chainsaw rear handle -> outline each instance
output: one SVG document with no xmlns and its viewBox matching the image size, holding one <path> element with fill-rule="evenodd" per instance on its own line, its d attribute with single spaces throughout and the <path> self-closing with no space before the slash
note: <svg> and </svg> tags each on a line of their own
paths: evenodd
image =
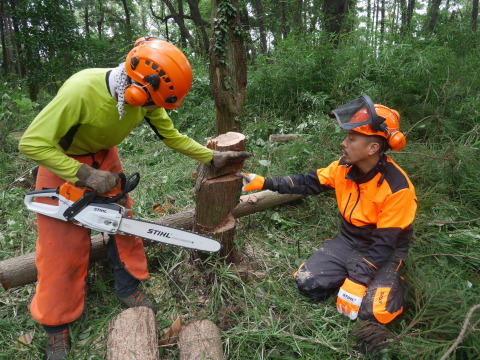
<svg viewBox="0 0 480 360">
<path fill-rule="evenodd" d="M 121 181 L 121 191 L 113 197 L 106 197 L 98 195 L 96 190 L 85 190 L 84 194 L 81 198 L 70 205 L 60 200 L 58 206 L 34 202 L 33 199 L 37 197 L 48 197 L 54 199 L 59 199 L 58 189 L 50 189 L 33 191 L 28 193 L 24 198 L 24 202 L 28 210 L 51 217 L 59 219 L 64 221 L 71 220 L 89 204 L 93 202 L 107 204 L 116 202 L 123 198 L 126 194 L 135 189 L 139 182 L 140 176 L 138 171 L 127 178 L 124 173 L 117 173 Z"/>
<path fill-rule="evenodd" d="M 140 175 L 137 171 L 128 177 L 123 173 L 117 173 L 120 179 L 121 183 L 121 192 L 116 195 L 112 197 L 103 197 L 101 200 L 95 199 L 95 202 L 106 203 L 114 203 L 118 201 L 123 198 L 126 194 L 130 192 L 136 188 L 140 180 Z"/>
<path fill-rule="evenodd" d="M 121 191 L 117 195 L 110 197 L 98 196 L 96 190 L 85 192 L 84 196 L 71 205 L 68 209 L 66 209 L 63 215 L 67 220 L 71 220 L 82 210 L 89 204 L 93 202 L 103 204 L 108 204 L 115 203 L 124 197 L 128 193 L 134 189 L 135 189 L 139 182 L 140 176 L 138 171 L 127 178 L 124 173 L 117 173 L 120 179 L 121 183 Z"/>
</svg>

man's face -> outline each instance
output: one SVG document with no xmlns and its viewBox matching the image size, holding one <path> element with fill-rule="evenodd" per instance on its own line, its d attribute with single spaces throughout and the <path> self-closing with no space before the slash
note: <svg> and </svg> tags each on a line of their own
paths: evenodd
<svg viewBox="0 0 480 360">
<path fill-rule="evenodd" d="M 347 135 L 341 144 L 342 149 L 343 153 L 343 158 L 347 164 L 352 165 L 357 165 L 361 162 L 368 159 L 371 154 L 375 153 L 375 152 L 371 145 L 375 143 L 370 142 L 369 136 L 351 130 L 347 132 Z"/>
</svg>

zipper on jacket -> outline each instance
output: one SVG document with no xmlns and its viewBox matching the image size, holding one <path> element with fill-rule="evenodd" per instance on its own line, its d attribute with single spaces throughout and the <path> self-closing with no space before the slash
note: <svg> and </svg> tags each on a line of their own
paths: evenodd
<svg viewBox="0 0 480 360">
<path fill-rule="evenodd" d="M 358 194 L 357 199 L 350 213 L 350 221 L 348 222 L 352 223 L 352 218 L 353 212 L 358 204 L 359 203 L 360 195 L 360 189 L 358 183 L 354 183 L 357 185 L 357 190 Z M 351 195 L 350 193 L 349 200 Z M 348 205 L 348 202 L 347 203 Z"/>
<path fill-rule="evenodd" d="M 346 204 L 344 209 L 343 216 L 344 219 L 347 220 L 345 215 L 346 213 L 347 208 L 352 194 L 350 193 Z"/>
</svg>

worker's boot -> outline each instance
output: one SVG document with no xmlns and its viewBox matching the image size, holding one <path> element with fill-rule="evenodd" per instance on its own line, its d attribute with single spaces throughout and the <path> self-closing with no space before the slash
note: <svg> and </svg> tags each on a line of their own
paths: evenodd
<svg viewBox="0 0 480 360">
<path fill-rule="evenodd" d="M 47 338 L 46 355 L 46 360 L 59 360 L 66 359 L 71 347 L 71 341 L 68 328 L 56 333 L 47 333 L 48 339 Z"/>
<path fill-rule="evenodd" d="M 126 297 L 119 297 L 120 301 L 129 308 L 136 307 L 144 306 L 149 308 L 153 310 L 154 313 L 156 313 L 156 307 L 154 303 L 149 299 L 148 299 L 144 293 L 137 288 L 132 294 Z"/>
</svg>

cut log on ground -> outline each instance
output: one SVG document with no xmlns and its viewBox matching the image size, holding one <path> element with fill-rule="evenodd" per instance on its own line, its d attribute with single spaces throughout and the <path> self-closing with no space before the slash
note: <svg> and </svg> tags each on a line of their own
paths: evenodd
<svg viewBox="0 0 480 360">
<path fill-rule="evenodd" d="M 158 341 L 156 327 L 155 315 L 151 309 L 146 307 L 136 307 L 125 310 L 117 316 L 110 322 L 108 330 L 107 349 L 107 360 L 130 360 L 134 359 L 143 360 L 159 360 Z"/>
<path fill-rule="evenodd" d="M 198 168 L 196 186 L 196 204 L 194 225 L 193 230 L 199 233 L 206 234 L 220 240 L 222 247 L 220 251 L 220 256 L 228 263 L 236 263 L 238 259 L 237 252 L 234 245 L 234 241 L 236 221 L 232 214 L 239 201 L 242 184 L 242 178 L 234 174 L 242 170 L 244 160 L 229 163 L 224 167 L 217 169 L 211 165 L 201 164 Z M 207 146 L 220 151 L 245 151 L 245 137 L 242 133 L 229 132 L 216 138 Z"/>
<path fill-rule="evenodd" d="M 302 136 L 301 134 L 289 134 L 273 135 L 273 134 L 269 136 L 269 141 L 274 142 L 286 142 L 294 140 Z"/>
<path fill-rule="evenodd" d="M 214 323 L 208 320 L 198 320 L 190 323 L 183 327 L 179 335 L 179 339 L 178 343 L 180 356 L 180 360 L 201 360 L 205 359 L 214 360 L 223 360 L 224 358 L 221 338 L 219 329 Z"/>
<path fill-rule="evenodd" d="M 35 282 L 37 278 L 37 271 L 35 265 L 35 252 L 5 260 L 0 262 L 0 283 L 5 290 L 12 288 L 26 285 Z M 241 196 L 240 202 L 232 212 L 233 218 L 239 218 L 274 207 L 302 199 L 304 195 L 279 194 L 268 190 Z M 193 226 L 195 210 L 191 209 L 186 211 L 164 217 L 154 222 L 161 224 L 191 230 Z M 93 262 L 107 258 L 106 239 L 101 235 L 93 235 L 91 241 L 92 244 L 90 261 Z M 146 241 L 145 245 L 150 245 Z"/>
</svg>

